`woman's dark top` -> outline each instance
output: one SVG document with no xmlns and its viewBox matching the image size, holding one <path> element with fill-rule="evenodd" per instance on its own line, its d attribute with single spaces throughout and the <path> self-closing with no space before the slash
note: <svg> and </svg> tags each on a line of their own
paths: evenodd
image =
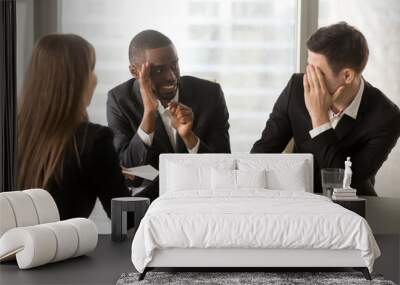
<svg viewBox="0 0 400 285">
<path fill-rule="evenodd" d="M 75 217 L 88 217 L 91 213 L 95 204 L 97 196 L 99 198 L 106 213 L 110 218 L 111 210 L 111 199 L 117 197 L 125 197 L 130 195 L 122 174 L 118 157 L 113 146 L 113 135 L 110 129 L 106 127 L 91 123 L 87 122 L 80 124 L 75 135 L 77 148 L 71 141 L 67 147 L 64 159 L 62 174 L 62 179 L 57 179 L 53 178 L 50 182 L 47 190 L 53 197 L 57 205 L 61 219 L 67 219 Z M 79 162 L 78 160 L 77 151 L 79 154 Z"/>
</svg>

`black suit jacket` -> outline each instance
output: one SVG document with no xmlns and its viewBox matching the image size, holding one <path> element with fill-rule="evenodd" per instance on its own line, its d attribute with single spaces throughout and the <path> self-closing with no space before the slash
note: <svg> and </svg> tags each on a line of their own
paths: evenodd
<svg viewBox="0 0 400 285">
<path fill-rule="evenodd" d="M 143 104 L 140 92 L 140 87 L 138 81 L 134 79 L 130 79 L 109 91 L 107 105 L 107 118 L 109 127 L 114 131 L 114 144 L 119 155 L 121 162 L 124 166 L 129 167 L 150 164 L 158 170 L 159 156 L 162 153 L 172 153 L 174 152 L 161 118 L 157 111 L 156 127 L 152 146 L 149 147 L 143 143 L 137 132 L 143 116 Z M 179 102 L 189 106 L 192 110 L 194 114 L 193 130 L 200 140 L 200 144 L 198 153 L 230 153 L 229 128 L 229 115 L 222 90 L 219 84 L 189 76 L 184 76 L 180 78 L 179 89 Z M 181 138 L 177 134 L 177 153 L 188 153 L 187 149 Z"/>
<path fill-rule="evenodd" d="M 95 204 L 97 197 L 99 198 L 109 218 L 111 215 L 111 199 L 118 197 L 129 197 L 131 194 L 125 184 L 124 178 L 122 174 L 119 161 L 113 145 L 113 133 L 109 128 L 88 122 L 80 123 L 75 134 L 76 148 L 73 141 L 69 142 L 65 150 L 61 177 L 53 177 L 49 182 L 47 189 L 54 199 L 58 208 L 61 220 L 78 217 L 89 217 Z"/>
<path fill-rule="evenodd" d="M 294 74 L 278 99 L 267 122 L 261 138 L 254 145 L 251 152 L 256 153 L 267 153 L 282 152 L 289 141 L 293 136 L 295 143 L 295 152 L 304 153 L 312 153 L 314 157 L 315 172 L 314 179 L 314 192 L 321 192 L 321 183 L 320 168 L 344 168 L 344 162 L 347 156 L 351 156 L 353 173 L 351 186 L 357 189 L 359 195 L 377 195 L 374 189 L 375 175 L 390 153 L 400 135 L 400 109 L 386 97 L 383 93 L 366 82 L 356 120 L 344 114 L 335 129 L 330 129 L 312 139 L 308 133 L 312 128 L 312 123 L 304 102 L 303 74 Z"/>
</svg>

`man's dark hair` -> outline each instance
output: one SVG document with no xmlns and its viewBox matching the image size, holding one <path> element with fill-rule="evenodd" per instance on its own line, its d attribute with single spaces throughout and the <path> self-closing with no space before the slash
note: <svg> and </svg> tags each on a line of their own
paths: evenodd
<svg viewBox="0 0 400 285">
<path fill-rule="evenodd" d="M 144 30 L 136 35 L 131 41 L 129 47 L 129 59 L 131 64 L 133 64 L 136 57 L 140 56 L 141 52 L 147 49 L 151 49 L 163 47 L 167 46 L 172 44 L 172 41 L 168 37 L 161 33 L 157 31 L 153 30 Z"/>
<path fill-rule="evenodd" d="M 320 28 L 307 40 L 307 48 L 313 52 L 324 55 L 327 59 L 329 65 L 335 74 L 339 73 L 344 68 L 353 68 L 357 73 L 361 73 L 367 64 L 369 53 L 368 45 L 366 40 L 362 33 L 354 27 L 349 25 L 345 22 L 340 22 L 336 24 Z"/>
</svg>

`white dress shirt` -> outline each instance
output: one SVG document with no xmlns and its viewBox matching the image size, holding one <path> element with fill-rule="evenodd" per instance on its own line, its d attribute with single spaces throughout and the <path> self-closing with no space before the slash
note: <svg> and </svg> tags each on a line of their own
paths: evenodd
<svg viewBox="0 0 400 285">
<path fill-rule="evenodd" d="M 158 99 L 158 113 L 159 113 L 170 141 L 171 144 L 175 152 L 177 152 L 177 143 L 176 139 L 177 133 L 176 129 L 172 127 L 171 116 L 171 115 L 168 109 L 164 108 L 164 107 Z M 143 130 L 139 127 L 137 132 L 142 141 L 148 146 L 151 146 L 153 141 L 154 136 L 154 132 L 148 134 Z M 191 149 L 187 149 L 189 153 L 198 153 L 198 151 L 200 143 L 200 139 L 198 139 L 197 144 Z M 177 90 L 177 94 L 175 96 L 172 100 L 173 101 L 179 102 L 179 90 Z"/>
<path fill-rule="evenodd" d="M 361 81 L 359 89 L 355 97 L 352 101 L 350 105 L 343 111 L 339 113 L 335 114 L 332 110 L 329 110 L 329 114 L 330 122 L 328 122 L 320 126 L 309 131 L 311 138 L 313 138 L 326 131 L 332 128 L 335 129 L 340 120 L 343 116 L 343 114 L 345 114 L 353 118 L 354 119 L 356 119 L 357 115 L 360 105 L 364 88 L 364 81 L 361 77 Z"/>
</svg>

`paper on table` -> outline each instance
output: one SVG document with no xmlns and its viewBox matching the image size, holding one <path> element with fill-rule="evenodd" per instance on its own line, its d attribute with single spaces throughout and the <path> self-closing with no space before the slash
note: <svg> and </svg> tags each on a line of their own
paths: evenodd
<svg viewBox="0 0 400 285">
<path fill-rule="evenodd" d="M 153 167 L 150 165 L 145 165 L 143 166 L 134 167 L 130 168 L 126 168 L 122 170 L 123 173 L 136 176 L 139 177 L 150 180 L 154 180 L 158 175 L 158 170 L 157 170 Z"/>
</svg>

